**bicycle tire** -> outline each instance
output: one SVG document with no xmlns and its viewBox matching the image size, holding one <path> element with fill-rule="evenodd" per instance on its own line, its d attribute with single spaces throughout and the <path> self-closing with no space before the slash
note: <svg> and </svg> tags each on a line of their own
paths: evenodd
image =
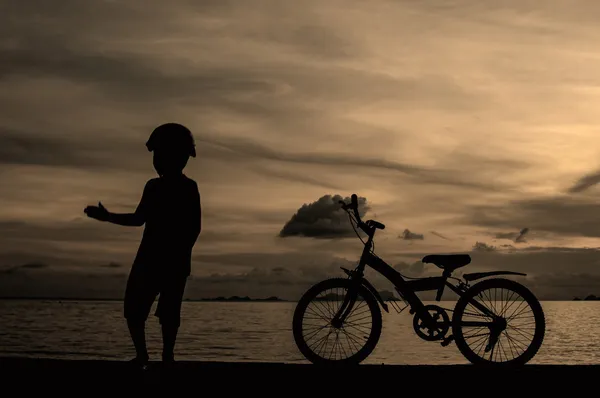
<svg viewBox="0 0 600 398">
<path fill-rule="evenodd" d="M 356 353 L 344 359 L 334 359 L 326 358 L 313 351 L 308 345 L 303 334 L 303 322 L 304 316 L 309 305 L 319 294 L 326 290 L 338 288 L 349 289 L 352 283 L 350 280 L 341 278 L 331 278 L 320 282 L 314 285 L 305 292 L 298 302 L 294 312 L 292 329 L 295 342 L 302 355 L 310 362 L 317 365 L 356 365 L 362 362 L 372 353 L 380 339 L 382 328 L 382 316 L 379 304 L 374 296 L 362 285 L 357 286 L 359 296 L 361 296 L 366 303 L 369 309 L 372 327 L 366 342 Z"/>
<path fill-rule="evenodd" d="M 529 362 L 538 352 L 543 342 L 545 333 L 546 324 L 544 312 L 540 302 L 532 292 L 525 286 L 515 281 L 502 278 L 495 278 L 482 281 L 474 285 L 458 300 L 453 313 L 452 324 L 453 334 L 457 347 L 463 356 L 470 362 L 477 365 L 507 366 L 512 365 L 523 365 Z M 460 323 L 469 300 L 486 290 L 499 288 L 508 289 L 518 294 L 530 305 L 535 321 L 535 331 L 532 335 L 532 340 L 522 354 L 510 360 L 502 362 L 496 362 L 483 358 L 477 354 L 468 346 Z"/>
</svg>

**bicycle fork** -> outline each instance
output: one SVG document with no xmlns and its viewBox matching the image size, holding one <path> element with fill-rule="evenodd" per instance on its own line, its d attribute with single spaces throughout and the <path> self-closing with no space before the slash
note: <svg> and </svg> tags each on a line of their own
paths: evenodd
<svg viewBox="0 0 600 398">
<path fill-rule="evenodd" d="M 342 304 L 332 320 L 331 323 L 334 328 L 341 328 L 346 319 L 352 311 L 357 297 L 357 289 L 351 287 L 346 295 Z M 353 281 L 355 285 L 359 282 Z"/>
</svg>

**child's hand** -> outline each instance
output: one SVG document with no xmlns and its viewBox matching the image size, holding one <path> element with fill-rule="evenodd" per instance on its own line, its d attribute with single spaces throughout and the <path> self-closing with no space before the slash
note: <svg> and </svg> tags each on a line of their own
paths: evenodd
<svg viewBox="0 0 600 398">
<path fill-rule="evenodd" d="M 109 213 L 107 209 L 99 202 L 99 206 L 89 206 L 84 209 L 84 213 L 86 213 L 88 217 L 96 219 L 100 221 L 107 221 L 108 219 Z"/>
</svg>

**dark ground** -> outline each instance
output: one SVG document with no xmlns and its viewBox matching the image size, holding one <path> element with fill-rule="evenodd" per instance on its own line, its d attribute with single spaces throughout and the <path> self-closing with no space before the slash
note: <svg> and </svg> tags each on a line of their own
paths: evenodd
<svg viewBox="0 0 600 398">
<path fill-rule="evenodd" d="M 169 369 L 162 369 L 158 361 L 145 371 L 133 370 L 127 362 L 11 358 L 0 358 L 0 385 L 3 391 L 13 392 L 2 396 L 16 396 L 15 391 L 19 391 L 19 395 L 28 389 L 40 389 L 44 392 L 74 390 L 79 391 L 79 395 L 87 395 L 105 388 L 120 396 L 123 389 L 134 387 L 150 387 L 152 392 L 166 388 L 174 394 L 175 389 L 182 389 L 184 395 L 213 396 L 234 394 L 248 396 L 256 392 L 260 394 L 272 392 L 280 396 L 293 396 L 303 390 L 303 395 L 323 395 L 325 391 L 356 395 L 361 391 L 369 395 L 405 396 L 410 395 L 428 397 L 457 394 L 484 397 L 510 394 L 517 397 L 582 393 L 596 397 L 600 384 L 600 366 L 527 365 L 519 368 L 503 369 L 480 368 L 470 365 L 429 366 L 387 365 L 360 365 L 354 368 L 328 369 L 302 364 L 203 362 L 178 362 Z"/>
</svg>

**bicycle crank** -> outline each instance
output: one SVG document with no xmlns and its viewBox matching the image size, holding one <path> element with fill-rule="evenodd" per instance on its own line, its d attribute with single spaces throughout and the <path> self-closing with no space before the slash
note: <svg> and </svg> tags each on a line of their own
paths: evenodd
<svg viewBox="0 0 600 398">
<path fill-rule="evenodd" d="M 423 311 L 416 314 L 413 319 L 413 327 L 417 335 L 422 339 L 426 341 L 431 341 L 442 340 L 446 335 L 450 327 L 450 321 L 447 312 L 441 307 L 434 305 L 428 305 L 423 308 Z M 427 319 L 423 318 L 428 315 Z"/>
</svg>

